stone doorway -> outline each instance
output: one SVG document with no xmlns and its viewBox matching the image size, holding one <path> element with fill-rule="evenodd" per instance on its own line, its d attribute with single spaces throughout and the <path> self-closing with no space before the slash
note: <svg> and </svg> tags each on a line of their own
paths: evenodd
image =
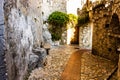
<svg viewBox="0 0 120 80">
<path fill-rule="evenodd" d="M 67 30 L 67 44 L 79 44 L 79 27 L 78 26 L 72 27 L 74 28 L 70 27 L 73 25 L 69 25 L 68 29 Z"/>
<path fill-rule="evenodd" d="M 115 12 L 112 16 L 112 18 L 108 28 L 109 28 L 108 31 L 110 33 L 109 37 L 110 36 L 112 40 L 113 38 L 114 43 L 115 41 L 114 48 L 112 45 L 112 48 L 116 49 L 115 50 L 115 51 L 113 55 L 116 55 L 117 52 L 117 56 L 115 58 L 116 62 L 117 61 L 119 57 L 118 56 L 119 52 L 117 51 L 119 47 L 120 49 L 120 43 L 119 45 L 120 41 L 120 36 L 119 38 L 120 32 L 120 23 L 119 25 L 120 22 L 117 14 Z M 111 42 L 112 42 L 113 41 L 111 41 Z"/>
<path fill-rule="evenodd" d="M 112 15 L 112 18 L 110 24 L 110 29 L 108 30 L 112 31 L 110 32 L 116 34 L 120 34 L 120 27 L 118 15 L 115 13 Z"/>
<path fill-rule="evenodd" d="M 73 44 L 79 44 L 79 27 L 78 26 L 74 28 L 75 30 L 73 38 L 72 38 L 70 43 Z"/>
</svg>

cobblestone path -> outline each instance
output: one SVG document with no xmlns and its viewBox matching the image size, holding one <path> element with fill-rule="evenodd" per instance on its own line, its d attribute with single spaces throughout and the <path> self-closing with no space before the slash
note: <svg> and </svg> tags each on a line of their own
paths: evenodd
<svg viewBox="0 0 120 80">
<path fill-rule="evenodd" d="M 91 54 L 91 51 L 87 50 L 83 50 L 75 49 L 79 46 L 58 46 L 60 47 L 55 47 L 50 50 L 50 53 L 47 59 L 48 63 L 46 67 L 42 68 L 40 68 L 33 70 L 29 78 L 29 80 L 107 80 L 108 78 L 111 74 L 115 68 L 117 66 L 114 63 L 109 60 L 102 58 L 98 56 L 95 56 Z M 112 80 L 114 80 L 113 78 Z"/>
<path fill-rule="evenodd" d="M 71 55 L 71 56 L 64 71 L 62 74 L 61 79 L 62 80 L 81 80 L 81 58 L 83 53 L 86 52 L 91 52 L 88 50 L 79 50 L 75 52 Z"/>
<path fill-rule="evenodd" d="M 107 80 L 111 74 L 116 68 L 116 64 L 113 62 L 104 58 L 97 56 L 93 55 L 89 52 L 84 52 L 81 58 L 81 80 Z"/>
<path fill-rule="evenodd" d="M 65 68 L 64 72 L 62 73 L 61 80 L 107 80 L 111 74 L 116 68 L 116 65 L 112 62 L 109 60 L 102 58 L 98 56 L 93 55 L 92 56 L 91 51 L 87 50 L 79 50 L 77 51 L 71 55 L 71 56 L 68 62 L 66 67 Z M 114 78 L 113 78 L 113 79 L 117 80 Z"/>
<path fill-rule="evenodd" d="M 81 56 L 80 51 L 77 51 L 73 53 L 70 58 L 65 69 L 63 73 L 62 72 L 61 80 L 80 80 L 81 76 L 80 78 L 81 64 Z"/>
<path fill-rule="evenodd" d="M 67 45 L 65 45 L 63 46 L 56 46 L 51 48 L 50 51 L 49 55 L 47 57 L 47 65 L 43 68 L 41 68 L 41 67 L 34 70 L 32 72 L 30 75 L 29 79 L 27 80 L 60 80 L 61 75 L 70 57 L 72 53 L 78 50 L 78 49 L 75 48 L 79 46 L 75 45 L 69 46 Z"/>
</svg>

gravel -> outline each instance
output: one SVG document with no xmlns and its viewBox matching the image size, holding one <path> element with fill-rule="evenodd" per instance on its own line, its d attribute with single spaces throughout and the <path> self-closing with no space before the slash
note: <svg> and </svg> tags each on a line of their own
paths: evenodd
<svg viewBox="0 0 120 80">
<path fill-rule="evenodd" d="M 43 68 L 40 67 L 32 71 L 30 75 L 28 80 L 60 80 L 61 73 L 63 72 L 67 62 L 69 60 L 70 56 L 73 52 L 77 50 L 78 49 L 74 48 L 78 46 L 71 46 L 65 45 L 67 46 L 55 46 L 50 49 L 49 54 L 47 57 L 47 65 Z"/>
</svg>

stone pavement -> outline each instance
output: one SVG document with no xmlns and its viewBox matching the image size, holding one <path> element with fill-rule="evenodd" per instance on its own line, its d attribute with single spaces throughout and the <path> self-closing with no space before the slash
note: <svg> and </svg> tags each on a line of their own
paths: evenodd
<svg viewBox="0 0 120 80">
<path fill-rule="evenodd" d="M 71 54 L 79 49 L 75 49 L 76 47 L 76 45 L 73 46 L 72 44 L 72 46 L 64 45 L 65 46 L 61 45 L 59 46 L 54 46 L 50 49 L 49 54 L 47 57 L 47 65 L 43 68 L 40 67 L 35 69 L 35 70 L 32 71 L 32 74 L 31 72 L 28 80 L 60 80 L 61 73 L 62 73 L 65 68 L 66 65 L 69 59 Z"/>
<path fill-rule="evenodd" d="M 104 58 L 102 58 L 98 56 L 93 55 L 89 52 L 84 52 L 81 59 L 81 80 L 108 80 L 108 79 L 111 74 L 112 73 L 113 73 L 117 66 L 117 65 L 109 60 L 108 60 Z M 111 80 L 117 80 L 115 78 Z"/>
<path fill-rule="evenodd" d="M 71 70 L 72 71 L 67 73 L 68 76 L 68 78 L 70 75 L 68 73 L 70 73 L 76 71 L 76 70 L 79 70 L 76 72 L 77 73 L 77 75 L 80 75 L 80 78 L 74 79 L 74 80 L 117 80 L 117 79 L 115 79 L 116 78 L 116 76 L 113 76 L 113 78 L 112 79 L 108 79 L 111 74 L 115 69 L 116 68 L 116 65 L 112 62 L 109 60 L 97 56 L 95 56 L 91 54 L 91 51 L 85 51 L 85 50 L 83 50 L 82 51 L 80 50 L 80 52 L 78 52 L 79 51 L 79 47 L 78 46 L 58 46 L 58 47 L 53 47 L 53 48 L 51 48 L 50 53 L 49 55 L 48 58 L 47 58 L 48 60 L 47 60 L 47 64 L 46 67 L 43 68 L 38 68 L 32 71 L 32 73 L 30 74 L 30 76 L 28 80 L 60 80 L 61 79 L 61 76 L 65 70 L 67 66 L 65 66 L 69 64 L 69 60 L 71 60 L 71 58 L 73 55 L 77 51 L 78 53 L 80 54 L 81 57 L 75 57 L 75 58 L 72 58 L 73 61 L 72 61 L 72 63 L 70 63 L 72 65 L 73 65 L 72 68 L 68 67 L 70 70 L 69 71 Z M 77 61 L 76 60 L 79 60 L 80 62 Z M 80 65 L 80 66 L 76 66 L 76 65 Z M 66 79 L 66 80 L 70 80 L 70 79 Z M 78 56 L 80 56 L 77 54 Z M 71 80 L 73 80 L 72 78 Z M 76 59 L 79 58 L 79 59 Z M 79 69 L 79 68 L 81 68 Z M 77 69 L 75 70 L 75 69 Z M 74 76 L 72 75 L 72 76 Z M 73 68 L 74 68 L 74 69 Z M 79 72 L 79 73 L 78 73 Z M 81 74 L 80 73 L 81 73 Z M 65 74 L 66 75 L 66 74 Z M 115 74 L 116 75 L 116 74 Z M 65 80 L 65 79 L 64 79 Z"/>
<path fill-rule="evenodd" d="M 73 53 L 72 54 L 63 72 L 61 76 L 61 79 L 59 80 L 80 80 L 81 78 L 80 74 L 81 70 L 81 54 L 82 56 L 81 51 L 77 50 L 79 51 L 76 51 Z"/>
</svg>

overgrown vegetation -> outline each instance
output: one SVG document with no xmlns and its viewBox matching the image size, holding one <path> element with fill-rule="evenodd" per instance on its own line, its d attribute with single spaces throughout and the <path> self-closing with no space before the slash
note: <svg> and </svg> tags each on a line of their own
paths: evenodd
<svg viewBox="0 0 120 80">
<path fill-rule="evenodd" d="M 84 12 L 84 13 L 78 16 L 78 26 L 83 26 L 81 25 L 85 24 L 89 22 L 89 12 Z"/>
<path fill-rule="evenodd" d="M 51 14 L 50 15 L 48 19 L 48 23 L 55 26 L 59 26 L 63 27 L 66 26 L 66 25 L 69 20 L 68 15 L 65 13 L 57 11 L 56 11 Z"/>
<path fill-rule="evenodd" d="M 69 20 L 69 18 L 67 14 L 62 12 L 56 11 L 51 14 L 50 15 L 48 18 L 48 22 L 51 26 L 49 29 L 50 33 L 51 31 L 52 39 L 53 41 L 58 40 L 60 40 L 62 35 L 63 31 L 66 30 L 66 26 Z"/>
<path fill-rule="evenodd" d="M 62 36 L 62 34 L 67 28 L 67 24 L 72 24 L 71 28 L 74 27 L 76 27 L 76 25 L 79 26 L 81 26 L 86 23 L 89 22 L 89 14 L 86 10 L 82 13 L 84 14 L 82 14 L 77 17 L 76 15 L 72 14 L 67 14 L 62 12 L 56 11 L 50 14 L 47 21 L 50 25 L 49 30 L 52 36 L 52 40 L 55 41 L 56 40 L 60 40 Z"/>
<path fill-rule="evenodd" d="M 78 23 L 78 17 L 76 15 L 72 14 L 68 14 L 69 20 L 69 24 L 73 24 L 72 25 L 71 29 L 73 27 L 77 27 L 76 26 Z"/>
</svg>

